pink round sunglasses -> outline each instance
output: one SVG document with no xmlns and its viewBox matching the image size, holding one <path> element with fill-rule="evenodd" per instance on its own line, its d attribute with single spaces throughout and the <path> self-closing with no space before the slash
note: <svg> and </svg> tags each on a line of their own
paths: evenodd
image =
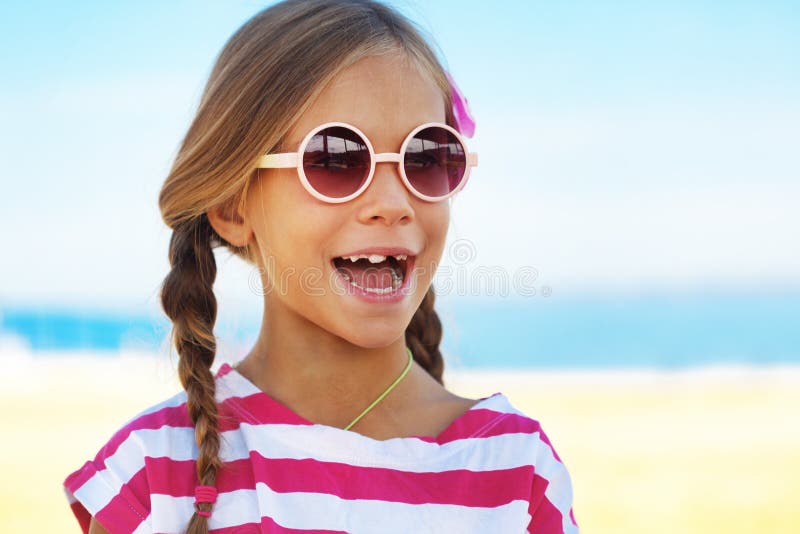
<svg viewBox="0 0 800 534">
<path fill-rule="evenodd" d="M 263 155 L 256 168 L 296 168 L 301 182 L 308 192 L 321 201 L 332 203 L 346 202 L 362 194 L 372 181 L 377 163 L 388 162 L 397 163 L 402 181 L 411 193 L 422 200 L 436 202 L 449 198 L 463 188 L 470 174 L 470 168 L 478 165 L 478 155 L 468 151 L 465 141 L 458 131 L 446 124 L 433 122 L 419 125 L 407 135 L 398 153 L 375 153 L 371 143 L 364 133 L 354 126 L 343 122 L 330 122 L 315 127 L 303 139 L 297 152 Z"/>
</svg>

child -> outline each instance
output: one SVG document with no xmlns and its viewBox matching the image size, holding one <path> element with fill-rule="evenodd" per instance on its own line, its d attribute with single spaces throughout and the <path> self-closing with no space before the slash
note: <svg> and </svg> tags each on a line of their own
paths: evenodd
<svg viewBox="0 0 800 534">
<path fill-rule="evenodd" d="M 289 0 L 259 12 L 232 36 L 217 59 L 197 111 L 159 196 L 162 216 L 173 232 L 168 253 L 172 268 L 162 285 L 162 306 L 173 322 L 173 342 L 179 354 L 179 376 L 185 391 L 137 415 L 118 430 L 96 456 L 64 480 L 65 491 L 84 532 L 329 532 L 544 533 L 579 532 L 573 515 L 571 478 L 537 421 L 516 410 L 501 392 L 478 399 L 462 398 L 444 389 L 440 323 L 434 310 L 432 279 L 442 254 L 449 221 L 449 199 L 463 187 L 478 159 L 463 140 L 473 127 L 466 105 L 431 49 L 408 20 L 390 8 L 369 0 Z M 213 247 L 224 246 L 260 270 L 264 304 L 261 332 L 251 351 L 237 365 L 222 364 L 214 373 L 216 302 L 212 288 L 216 272 Z"/>
</svg>

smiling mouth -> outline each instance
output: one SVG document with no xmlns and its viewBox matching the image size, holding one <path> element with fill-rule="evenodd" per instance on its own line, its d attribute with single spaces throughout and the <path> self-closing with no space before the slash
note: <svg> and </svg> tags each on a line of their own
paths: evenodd
<svg viewBox="0 0 800 534">
<path fill-rule="evenodd" d="M 394 292 L 401 288 L 406 276 L 409 259 L 413 259 L 413 256 L 401 255 L 391 255 L 365 254 L 365 255 L 342 257 L 336 257 L 332 259 L 333 266 L 348 283 L 366 292 L 381 295 Z"/>
</svg>

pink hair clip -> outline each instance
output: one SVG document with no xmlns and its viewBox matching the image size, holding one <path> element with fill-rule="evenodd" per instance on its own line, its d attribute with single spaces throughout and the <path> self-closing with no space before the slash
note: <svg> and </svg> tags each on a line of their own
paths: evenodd
<svg viewBox="0 0 800 534">
<path fill-rule="evenodd" d="M 456 129 L 463 135 L 470 138 L 474 135 L 475 127 L 475 121 L 471 114 L 467 100 L 462 94 L 449 72 L 445 72 L 451 86 L 453 99 L 453 109 L 456 125 Z"/>
<path fill-rule="evenodd" d="M 195 507 L 197 515 L 207 517 L 211 517 L 211 511 L 202 511 L 197 509 L 196 505 L 200 503 L 213 503 L 216 501 L 217 493 L 217 489 L 213 486 L 199 485 L 195 487 Z"/>
</svg>

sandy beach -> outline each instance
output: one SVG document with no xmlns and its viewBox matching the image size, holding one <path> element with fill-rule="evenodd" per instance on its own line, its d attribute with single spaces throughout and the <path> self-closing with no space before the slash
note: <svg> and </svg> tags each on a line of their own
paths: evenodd
<svg viewBox="0 0 800 534">
<path fill-rule="evenodd" d="M 800 483 L 800 367 L 728 367 L 669 372 L 623 371 L 540 371 L 498 372 L 451 370 L 444 375 L 449 390 L 475 399 L 502 390 L 519 409 L 541 422 L 573 477 L 575 518 L 585 533 L 710 533 L 796 532 L 800 511 L 796 501 Z M 0 491 L 0 532 L 79 532 L 60 485 L 66 475 L 89 459 L 120 425 L 143 409 L 180 391 L 173 365 L 168 359 L 129 354 L 108 358 L 51 355 L 31 357 L 3 351 L 4 373 L 0 376 L 3 438 L 2 471 L 7 482 Z"/>
</svg>

